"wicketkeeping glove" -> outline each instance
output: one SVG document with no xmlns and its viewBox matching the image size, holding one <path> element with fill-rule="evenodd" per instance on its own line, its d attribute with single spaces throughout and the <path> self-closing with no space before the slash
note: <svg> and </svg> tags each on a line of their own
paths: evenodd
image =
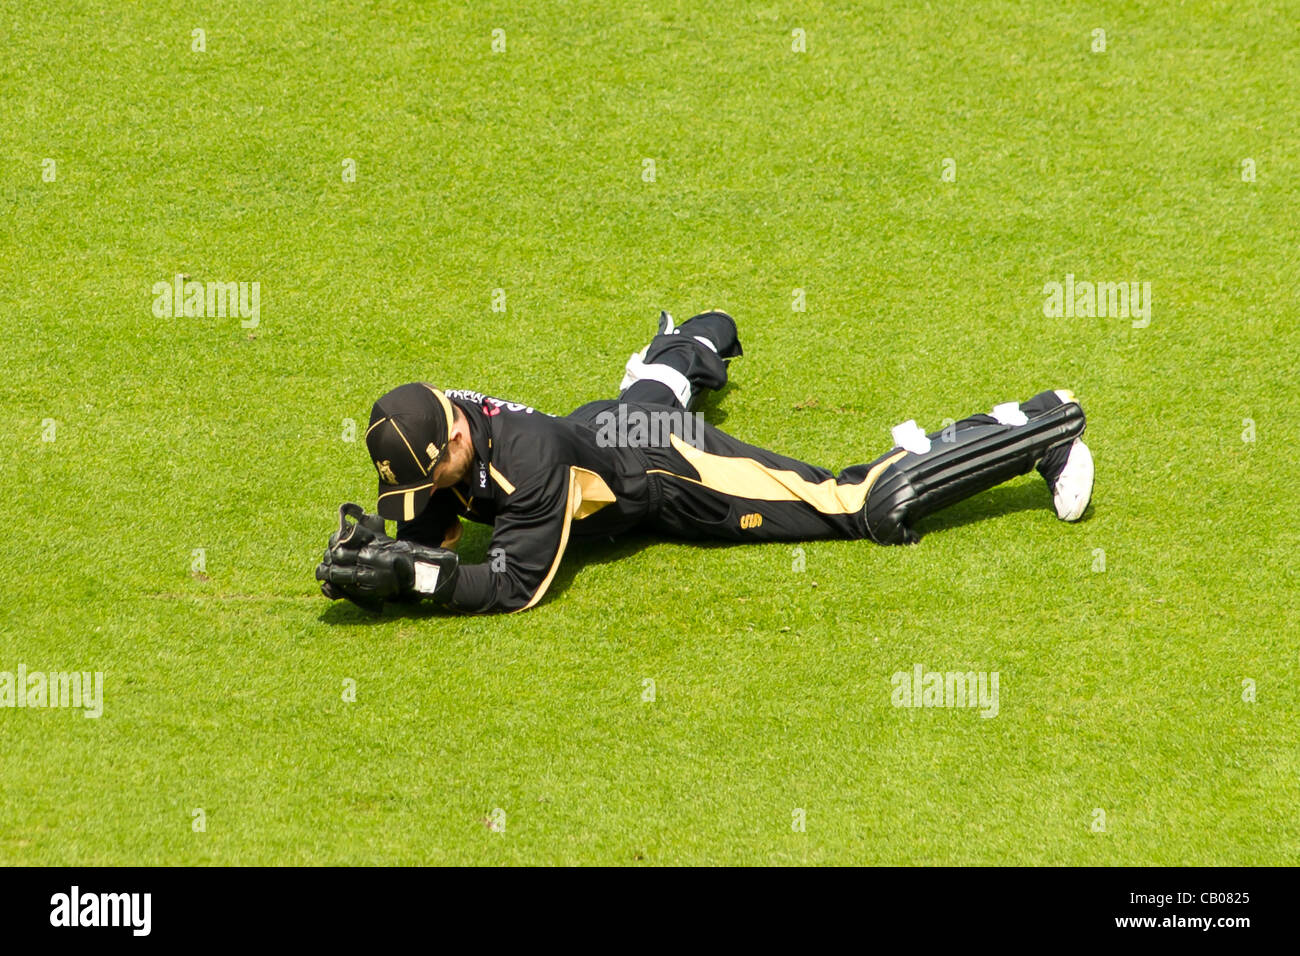
<svg viewBox="0 0 1300 956">
<path fill-rule="evenodd" d="M 450 598 L 458 571 L 459 557 L 454 551 L 391 538 L 385 534 L 383 519 L 377 515 L 368 515 L 357 504 L 347 503 L 339 507 L 339 529 L 331 535 L 323 562 L 317 566 L 315 574 L 324 595 L 331 599 L 345 598 L 368 610 L 380 611 L 385 600 L 408 600 L 427 597 L 444 602 Z"/>
</svg>

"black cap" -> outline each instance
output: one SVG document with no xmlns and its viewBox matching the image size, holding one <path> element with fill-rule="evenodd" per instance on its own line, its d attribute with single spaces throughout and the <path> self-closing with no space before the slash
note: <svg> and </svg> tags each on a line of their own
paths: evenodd
<svg viewBox="0 0 1300 956">
<path fill-rule="evenodd" d="M 426 383 L 410 383 L 391 390 L 374 403 L 366 436 L 367 446 L 379 476 L 377 513 L 389 520 L 413 520 L 429 502 L 434 490 L 434 468 L 446 449 L 453 421 L 452 405 L 444 394 Z"/>
</svg>

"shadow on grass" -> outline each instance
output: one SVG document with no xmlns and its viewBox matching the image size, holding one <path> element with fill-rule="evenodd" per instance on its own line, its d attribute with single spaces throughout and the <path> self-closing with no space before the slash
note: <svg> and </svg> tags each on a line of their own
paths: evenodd
<svg viewBox="0 0 1300 956">
<path fill-rule="evenodd" d="M 1052 514 L 1052 498 L 1041 478 L 1002 485 L 953 505 L 921 520 L 914 529 L 924 537 L 928 534 L 957 528 L 980 521 L 991 520 L 1018 512 L 1045 509 Z M 1084 523 L 1092 519 L 1094 508 L 1090 505 L 1079 523 Z"/>
<path fill-rule="evenodd" d="M 614 538 L 571 539 L 558 569 L 541 603 L 545 603 L 560 596 L 584 568 L 618 561 L 632 556 L 647 546 L 667 542 L 686 547 L 710 549 L 734 546 L 734 542 L 704 542 L 666 538 L 651 532 L 636 531 Z M 323 623 L 334 625 L 373 625 L 399 618 L 418 619 L 452 616 L 458 616 L 462 613 L 425 602 L 388 602 L 379 612 L 368 611 L 346 600 L 332 601 L 317 618 Z M 478 549 L 473 541 L 469 541 L 469 547 L 460 550 L 465 564 L 486 559 L 486 544 L 478 557 L 473 556 Z M 463 543 L 471 537 L 467 527 Z"/>
<path fill-rule="evenodd" d="M 728 414 L 722 404 L 728 395 L 740 390 L 738 386 L 729 382 L 723 389 L 716 391 L 712 390 L 706 391 L 693 411 L 701 414 L 706 422 L 719 428 L 727 420 Z"/>
<path fill-rule="evenodd" d="M 1003 485 L 951 506 L 920 521 L 915 529 L 923 536 L 1024 511 L 1051 508 L 1051 498 L 1041 480 L 1032 480 Z M 735 541 L 699 541 L 670 538 L 648 531 L 634 531 L 616 538 L 573 538 L 542 603 L 560 596 L 584 567 L 606 564 L 631 557 L 649 545 L 665 543 L 705 550 L 737 546 Z M 420 619 L 458 613 L 427 603 L 387 603 L 381 612 L 368 612 L 347 601 L 335 601 L 322 612 L 318 619 L 327 624 L 374 624 L 401 617 Z M 466 564 L 485 560 L 490 538 L 490 527 L 467 523 L 461 549 L 462 558 Z M 1091 520 L 1094 510 L 1091 504 L 1080 523 Z"/>
</svg>

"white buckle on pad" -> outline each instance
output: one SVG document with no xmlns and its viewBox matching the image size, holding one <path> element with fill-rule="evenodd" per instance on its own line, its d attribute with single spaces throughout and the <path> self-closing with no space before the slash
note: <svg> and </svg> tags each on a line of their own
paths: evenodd
<svg viewBox="0 0 1300 956">
<path fill-rule="evenodd" d="M 1018 426 L 1026 424 L 1028 420 L 1027 415 L 1021 410 L 1018 402 L 1007 402 L 995 406 L 990 413 L 999 423 L 1005 425 Z"/>
<path fill-rule="evenodd" d="M 917 424 L 915 420 L 908 420 L 890 429 L 894 444 L 913 454 L 927 454 L 931 449 L 931 441 Z"/>
</svg>

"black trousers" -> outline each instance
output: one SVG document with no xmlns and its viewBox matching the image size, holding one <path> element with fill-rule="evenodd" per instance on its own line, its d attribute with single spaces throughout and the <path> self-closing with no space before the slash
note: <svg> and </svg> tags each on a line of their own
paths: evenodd
<svg viewBox="0 0 1300 956">
<path fill-rule="evenodd" d="M 700 540 L 755 541 L 789 541 L 868 538 L 862 507 L 872 484 L 896 448 L 867 463 L 848 467 L 839 473 L 741 441 L 690 413 L 705 390 L 726 385 L 726 356 L 741 354 L 733 320 L 718 312 L 687 319 L 673 334 L 656 336 L 646 351 L 645 361 L 674 368 L 691 384 L 691 395 L 684 405 L 680 392 L 659 380 L 638 380 L 625 389 L 617 400 L 588 403 L 571 416 L 593 421 L 601 412 L 618 412 L 620 405 L 628 416 L 660 414 L 669 433 L 640 447 L 649 481 L 657 485 L 651 498 L 657 502 L 644 524 L 677 537 Z M 1030 417 L 1061 403 L 1054 392 L 1043 392 L 1021 405 Z M 948 427 L 958 430 L 995 421 L 990 415 L 974 414 Z M 929 435 L 935 442 L 943 438 L 943 430 Z M 707 338 L 715 347 L 706 347 L 695 336 Z"/>
</svg>

